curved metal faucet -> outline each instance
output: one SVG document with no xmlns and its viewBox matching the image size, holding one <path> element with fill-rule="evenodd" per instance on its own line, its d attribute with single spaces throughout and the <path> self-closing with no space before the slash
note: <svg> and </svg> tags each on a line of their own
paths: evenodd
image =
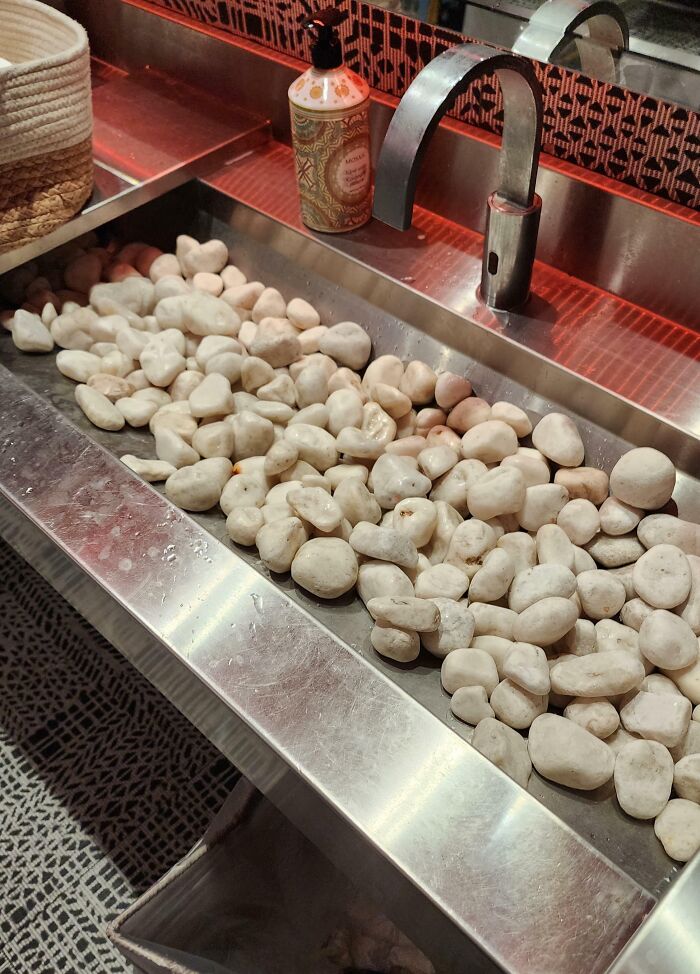
<svg viewBox="0 0 700 974">
<path fill-rule="evenodd" d="M 375 177 L 374 216 L 397 229 L 406 230 L 411 224 L 416 184 L 422 160 L 431 136 L 445 113 L 474 80 L 496 72 L 503 93 L 504 117 L 498 189 L 488 197 L 487 221 L 481 287 L 482 298 L 489 307 L 507 310 L 523 304 L 528 296 L 537 238 L 541 201 L 534 191 L 540 148 L 542 121 L 541 89 L 532 65 L 524 59 L 483 45 L 463 44 L 449 49 L 430 62 L 417 76 L 404 94 L 391 122 L 382 147 Z"/>
<path fill-rule="evenodd" d="M 513 52 L 544 62 L 556 62 L 572 39 L 576 46 L 582 72 L 590 76 L 612 82 L 616 81 L 616 66 L 612 51 L 626 50 L 629 45 L 629 29 L 626 16 L 618 5 L 610 0 L 548 0 L 534 12 L 512 47 Z M 588 37 L 576 36 L 575 30 L 585 24 L 588 29 Z"/>
</svg>

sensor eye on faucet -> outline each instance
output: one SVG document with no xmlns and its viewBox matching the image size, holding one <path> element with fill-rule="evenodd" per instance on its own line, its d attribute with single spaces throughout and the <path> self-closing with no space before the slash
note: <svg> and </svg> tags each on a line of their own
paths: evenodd
<svg viewBox="0 0 700 974">
<path fill-rule="evenodd" d="M 542 123 L 542 99 L 540 86 L 531 63 L 523 58 L 481 45 L 465 44 L 453 47 L 436 58 L 419 73 L 403 96 L 390 125 L 381 150 L 375 179 L 374 216 L 393 227 L 404 230 L 410 228 L 417 179 L 423 157 L 433 133 L 445 113 L 474 80 L 495 73 L 501 86 L 504 103 L 504 123 L 499 168 L 499 187 L 488 197 L 481 293 L 486 304 L 494 309 L 511 310 L 527 301 L 535 254 L 542 200 L 534 192 L 539 157 Z"/>
</svg>

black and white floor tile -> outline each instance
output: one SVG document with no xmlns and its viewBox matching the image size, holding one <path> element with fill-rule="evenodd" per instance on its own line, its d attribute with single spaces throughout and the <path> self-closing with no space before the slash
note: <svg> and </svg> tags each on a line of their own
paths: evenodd
<svg viewBox="0 0 700 974">
<path fill-rule="evenodd" d="M 0 541 L 0 974 L 120 974 L 131 970 L 104 936 L 104 926 L 166 872 L 193 846 L 235 783 L 237 772 L 155 689 L 6 545 Z"/>
</svg>

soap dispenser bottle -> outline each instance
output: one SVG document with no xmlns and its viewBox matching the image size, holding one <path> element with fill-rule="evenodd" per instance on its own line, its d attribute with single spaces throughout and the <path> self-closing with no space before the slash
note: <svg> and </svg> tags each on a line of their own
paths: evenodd
<svg viewBox="0 0 700 974">
<path fill-rule="evenodd" d="M 312 47 L 312 66 L 289 87 L 292 138 L 303 222 L 312 229 L 325 232 L 342 232 L 351 230 L 367 222 L 371 215 L 371 168 L 368 112 L 369 106 L 369 85 L 344 64 L 337 28 L 341 18 L 337 8 L 331 7 L 319 11 L 303 25 L 315 35 Z"/>
</svg>

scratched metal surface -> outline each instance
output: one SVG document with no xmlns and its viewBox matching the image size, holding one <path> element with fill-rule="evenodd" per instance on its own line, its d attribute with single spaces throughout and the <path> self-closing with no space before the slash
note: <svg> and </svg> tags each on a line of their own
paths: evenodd
<svg viewBox="0 0 700 974">
<path fill-rule="evenodd" d="M 36 523 L 88 573 L 189 667 L 190 672 L 224 700 L 349 822 L 508 971 L 602 974 L 653 906 L 654 898 L 484 759 L 441 722 L 318 622 L 277 586 L 212 537 L 206 529 L 136 478 L 77 425 L 72 425 L 43 397 L 31 393 L 12 374 L 0 369 L 0 487 L 5 499 Z M 28 359 L 27 378 L 73 419 L 62 382 L 47 377 L 48 359 Z M 136 434 L 128 434 L 118 446 L 134 446 Z"/>
</svg>

